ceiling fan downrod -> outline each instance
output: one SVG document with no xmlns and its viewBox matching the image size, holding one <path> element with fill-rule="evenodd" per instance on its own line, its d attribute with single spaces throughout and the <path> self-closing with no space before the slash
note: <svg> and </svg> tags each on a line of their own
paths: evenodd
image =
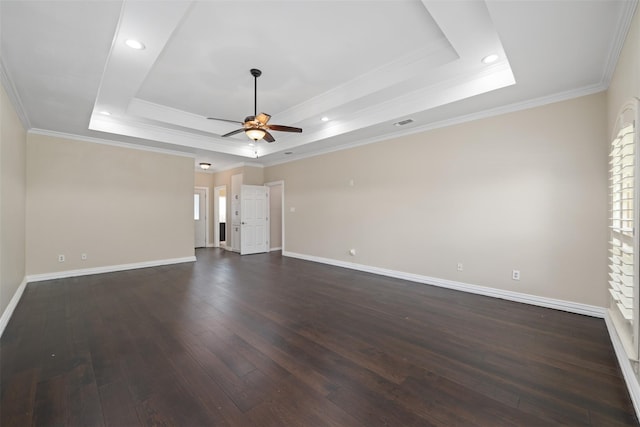
<svg viewBox="0 0 640 427">
<path fill-rule="evenodd" d="M 254 77 L 254 117 L 257 116 L 257 78 L 262 74 L 261 70 L 254 68 L 250 70 L 251 75 Z"/>
</svg>

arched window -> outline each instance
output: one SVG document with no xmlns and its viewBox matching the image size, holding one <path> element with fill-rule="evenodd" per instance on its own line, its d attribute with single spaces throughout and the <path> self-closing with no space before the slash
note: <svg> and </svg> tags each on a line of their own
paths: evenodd
<svg viewBox="0 0 640 427">
<path fill-rule="evenodd" d="M 638 284 L 638 235 L 636 231 L 638 224 L 638 172 L 639 158 L 636 127 L 638 115 L 638 99 L 634 100 L 624 105 L 617 119 L 610 154 L 610 179 L 609 222 L 610 232 L 609 255 L 609 292 L 611 296 L 609 313 L 630 360 L 638 360 L 639 347 L 638 334 L 639 303 Z"/>
</svg>

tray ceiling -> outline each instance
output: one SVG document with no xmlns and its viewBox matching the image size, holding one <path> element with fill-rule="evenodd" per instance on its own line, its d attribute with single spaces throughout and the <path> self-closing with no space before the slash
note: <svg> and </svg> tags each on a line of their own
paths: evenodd
<svg viewBox="0 0 640 427">
<path fill-rule="evenodd" d="M 546 102 L 605 89 L 636 1 L 421 1 L 415 0 L 291 1 L 13 1 L 0 1 L 2 69 L 25 123 L 34 131 L 68 134 L 194 155 L 197 161 L 209 161 L 216 171 L 240 162 L 270 164 L 301 156 L 357 145 L 490 113 L 504 108 Z M 241 121 L 253 112 L 253 79 L 248 71 L 254 67 L 264 71 L 258 82 L 258 110 L 273 115 L 271 122 L 304 128 L 303 134 L 274 133 L 276 143 L 252 142 L 242 133 L 225 139 L 219 136 L 239 127 L 232 123 L 207 120 L 209 116 Z M 124 42 L 133 38 L 145 44 L 143 51 L 129 48 Z M 498 60 L 488 65 L 481 61 L 488 54 L 497 54 Z M 413 122 L 403 127 L 394 124 L 409 117 Z"/>
</svg>

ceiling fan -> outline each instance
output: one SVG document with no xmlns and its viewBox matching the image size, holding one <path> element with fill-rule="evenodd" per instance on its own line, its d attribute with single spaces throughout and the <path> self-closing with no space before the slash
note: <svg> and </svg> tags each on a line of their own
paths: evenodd
<svg viewBox="0 0 640 427">
<path fill-rule="evenodd" d="M 292 132 L 301 133 L 303 129 L 295 127 L 281 125 L 267 124 L 271 116 L 264 113 L 257 114 L 257 78 L 263 73 L 258 69 L 251 69 L 250 72 L 254 79 L 254 116 L 247 116 L 243 122 L 231 120 L 209 117 L 206 119 L 223 121 L 241 124 L 243 127 L 221 136 L 227 137 L 244 131 L 247 136 L 254 141 L 258 141 L 264 138 L 269 143 L 276 141 L 269 131 L 273 131 Z"/>
</svg>

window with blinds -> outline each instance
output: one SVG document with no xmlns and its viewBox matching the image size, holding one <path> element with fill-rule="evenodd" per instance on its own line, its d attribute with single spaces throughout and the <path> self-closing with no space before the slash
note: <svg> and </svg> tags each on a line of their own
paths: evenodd
<svg viewBox="0 0 640 427">
<path fill-rule="evenodd" d="M 617 120 L 614 138 L 611 143 L 610 160 L 610 217 L 609 272 L 610 316 L 630 358 L 638 361 L 638 309 L 639 305 L 638 282 L 638 239 L 636 231 L 638 219 L 637 173 L 638 161 L 637 138 L 635 129 L 638 101 L 634 100 L 624 106 Z"/>
</svg>

